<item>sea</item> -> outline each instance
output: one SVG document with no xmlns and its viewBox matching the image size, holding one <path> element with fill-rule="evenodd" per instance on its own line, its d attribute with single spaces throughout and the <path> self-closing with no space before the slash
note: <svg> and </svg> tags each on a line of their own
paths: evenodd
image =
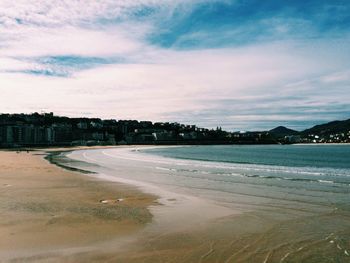
<svg viewBox="0 0 350 263">
<path fill-rule="evenodd" d="M 307 203 L 339 209 L 350 210 L 350 145 L 256 145 L 242 146 L 200 146 L 146 149 L 142 152 L 175 160 L 169 165 L 158 166 L 158 169 L 169 170 L 169 174 L 174 177 L 179 176 L 186 179 L 175 181 L 185 182 L 193 188 L 203 188 L 214 192 L 257 197 L 257 199 L 270 199 L 287 200 L 302 204 Z M 221 196 L 216 193 L 211 197 Z"/>
<path fill-rule="evenodd" d="M 160 202 L 171 207 L 173 200 L 182 200 L 176 203 L 180 206 L 187 200 L 202 200 L 207 203 L 237 212 L 241 215 L 228 219 L 226 223 L 216 227 L 233 236 L 244 236 L 246 240 L 254 240 L 254 245 L 249 245 L 247 253 L 237 258 L 237 262 L 257 259 L 268 262 L 329 262 L 350 262 L 350 144 L 306 145 L 242 145 L 196 146 L 132 147 L 73 151 L 64 155 L 70 159 L 69 166 L 95 172 L 97 176 L 107 180 L 114 180 L 135 185 L 147 191 L 161 196 Z M 204 216 L 204 207 L 198 203 L 197 213 L 188 216 L 192 218 Z M 240 229 L 233 223 L 240 222 Z M 247 229 L 247 233 L 241 233 L 241 229 Z M 180 214 L 182 210 L 173 210 Z M 222 256 L 227 252 L 221 251 Z M 224 212 L 223 217 L 228 217 Z M 230 230 L 226 229 L 230 225 Z"/>
</svg>

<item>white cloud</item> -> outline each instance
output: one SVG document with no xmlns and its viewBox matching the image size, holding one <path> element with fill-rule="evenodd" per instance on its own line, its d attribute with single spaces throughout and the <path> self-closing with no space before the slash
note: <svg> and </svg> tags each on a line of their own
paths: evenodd
<svg viewBox="0 0 350 263">
<path fill-rule="evenodd" d="M 347 71 L 344 71 L 333 73 L 325 76 L 320 80 L 324 83 L 329 84 L 342 82 L 346 84 L 348 84 L 350 81 L 350 70 L 345 70 Z"/>
<path fill-rule="evenodd" d="M 54 30 L 31 27 L 18 32 L 21 36 L 21 38 L 11 40 L 7 47 L 0 49 L 0 56 L 10 55 L 13 56 L 24 56 L 28 57 L 33 56 L 73 55 L 88 56 L 95 56 L 126 55 L 130 52 L 137 50 L 142 46 L 140 43 L 128 36 L 119 28 L 109 28 L 103 31 L 78 28 L 68 26 L 66 27 L 62 27 Z"/>
<path fill-rule="evenodd" d="M 91 0 L 86 0 L 82 1 L 78 0 L 32 0 L 34 1 L 20 0 L 15 1 L 9 0 L 2 0 L 0 7 L 0 16 L 2 17 L 2 21 L 7 21 L 7 25 L 20 24 L 32 24 L 44 26 L 54 26 L 70 24 L 76 24 L 88 21 L 92 21 L 97 18 L 106 18 L 104 19 L 120 18 L 128 14 L 126 14 L 130 8 L 135 8 L 145 6 L 155 6 L 168 5 L 175 1 L 165 0 L 133 0 L 129 1 L 125 0 L 105 0 L 101 1 Z"/>
</svg>

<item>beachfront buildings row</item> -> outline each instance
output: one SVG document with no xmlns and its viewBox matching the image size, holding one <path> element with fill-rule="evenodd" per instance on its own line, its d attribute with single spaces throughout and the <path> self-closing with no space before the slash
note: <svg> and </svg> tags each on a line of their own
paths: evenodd
<svg viewBox="0 0 350 263">
<path fill-rule="evenodd" d="M 139 144 L 265 144 L 288 143 L 316 143 L 339 142 L 350 142 L 350 131 L 331 133 L 324 133 L 320 134 L 299 132 L 293 131 L 292 134 L 277 134 L 270 131 L 254 132 L 228 132 L 224 131 L 219 127 L 212 129 L 200 128 L 194 125 L 187 125 L 178 123 L 141 121 L 133 120 L 103 120 L 96 118 L 72 118 L 56 116 L 52 113 L 34 114 L 0 114 L 0 147 L 63 146 L 96 145 Z"/>
<path fill-rule="evenodd" d="M 243 133 L 235 134 L 224 131 L 219 127 L 215 129 L 208 129 L 196 127 L 195 125 L 187 125 L 178 123 L 160 122 L 153 123 L 149 121 L 123 120 L 103 120 L 96 118 L 71 118 L 55 116 L 52 112 L 43 114 L 34 113 L 32 114 L 4 114 L 0 115 L 0 147 L 52 146 L 91 145 L 139 144 L 227 144 L 235 142 L 252 143 L 269 142 L 273 142 L 267 133 Z"/>
<path fill-rule="evenodd" d="M 200 129 L 193 125 L 184 125 L 176 123 L 153 123 L 149 121 L 123 120 L 103 120 L 95 118 L 71 118 L 55 116 L 51 113 L 42 114 L 34 113 L 32 114 L 4 114 L 0 115 L 0 146 L 5 147 L 40 146 L 54 146 L 59 145 L 63 146 L 78 145 L 104 145 L 127 144 L 152 144 L 157 142 L 166 143 L 176 143 L 180 141 L 185 141 L 196 140 L 199 138 L 214 138 L 215 136 L 210 137 L 205 134 L 210 131 L 205 129 Z"/>
</svg>

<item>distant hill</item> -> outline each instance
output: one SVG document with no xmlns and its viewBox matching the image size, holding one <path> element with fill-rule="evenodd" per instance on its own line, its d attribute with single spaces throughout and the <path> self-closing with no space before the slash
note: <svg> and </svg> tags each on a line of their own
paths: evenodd
<svg viewBox="0 0 350 263">
<path fill-rule="evenodd" d="M 270 133 L 276 137 L 282 137 L 286 136 L 299 134 L 299 132 L 295 130 L 293 130 L 283 126 L 279 126 L 275 128 L 270 130 L 269 133 Z"/>
<path fill-rule="evenodd" d="M 310 134 L 325 135 L 340 133 L 345 133 L 349 131 L 350 131 L 350 119 L 342 121 L 333 121 L 325 124 L 317 125 L 309 129 L 304 130 L 302 133 L 304 135 Z"/>
</svg>

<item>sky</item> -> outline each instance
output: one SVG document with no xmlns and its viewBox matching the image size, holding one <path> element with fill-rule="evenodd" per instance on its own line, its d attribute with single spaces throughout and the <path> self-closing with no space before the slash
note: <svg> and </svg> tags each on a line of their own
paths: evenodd
<svg viewBox="0 0 350 263">
<path fill-rule="evenodd" d="M 325 122 L 350 118 L 350 1 L 345 0 L 132 0 L 0 0 L 0 113 L 10 113 L 53 112 L 57 115 L 142 120 L 178 122 L 212 128 L 219 126 L 228 131 L 247 130 L 266 130 L 281 125 L 300 130 Z"/>
</svg>

